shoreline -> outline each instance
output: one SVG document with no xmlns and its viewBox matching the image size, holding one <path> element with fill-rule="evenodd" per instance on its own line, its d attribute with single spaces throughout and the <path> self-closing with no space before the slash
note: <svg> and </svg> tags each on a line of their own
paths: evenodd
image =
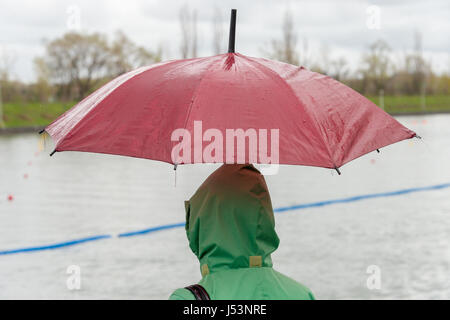
<svg viewBox="0 0 450 320">
<path fill-rule="evenodd" d="M 27 126 L 25 127 L 12 127 L 0 128 L 0 135 L 16 134 L 21 133 L 31 133 L 35 132 L 36 134 L 40 134 L 38 133 L 46 127 L 44 126 Z"/>
<path fill-rule="evenodd" d="M 12 127 L 0 128 L 0 135 L 16 134 L 25 133 L 31 133 L 35 132 L 37 134 L 47 126 L 26 126 L 24 127 Z M 427 115 L 450 114 L 450 110 L 441 110 L 443 111 L 414 112 L 394 113 L 390 113 L 390 115 L 395 117 L 404 116 L 410 116 Z"/>
</svg>

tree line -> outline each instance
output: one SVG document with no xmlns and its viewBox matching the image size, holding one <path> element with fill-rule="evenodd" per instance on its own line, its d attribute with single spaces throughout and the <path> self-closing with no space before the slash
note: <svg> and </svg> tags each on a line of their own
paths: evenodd
<svg viewBox="0 0 450 320">
<path fill-rule="evenodd" d="M 0 88 L 3 102 L 30 101 L 46 102 L 53 101 L 77 101 L 83 98 L 103 84 L 123 73 L 139 67 L 161 61 L 163 54 L 162 48 L 151 50 L 135 43 L 119 30 L 110 40 L 106 35 L 99 33 L 89 34 L 70 32 L 45 43 L 45 54 L 34 59 L 36 79 L 33 83 L 28 84 L 11 78 L 10 71 L 14 58 L 0 51 Z M 284 17 L 280 38 L 272 40 L 265 50 L 261 50 L 263 55 L 269 58 L 297 65 L 302 65 L 311 70 L 326 74 L 345 83 L 354 89 L 366 95 L 391 94 L 416 95 L 433 94 L 450 94 L 450 77 L 449 72 L 438 75 L 433 72 L 431 65 L 423 56 L 422 37 L 420 33 L 415 32 L 413 49 L 408 53 L 395 56 L 387 42 L 378 40 L 371 44 L 361 56 L 358 69 L 351 71 L 347 57 L 331 57 L 330 49 L 325 47 L 313 53 L 306 38 L 299 38 L 292 16 L 288 11 Z M 179 19 L 181 39 L 179 54 L 180 58 L 189 58 L 198 56 L 197 12 L 184 5 L 179 12 Z M 224 53 L 225 48 L 226 21 L 222 20 L 220 11 L 216 8 L 211 28 L 212 39 L 211 48 L 214 54 Z"/>
<path fill-rule="evenodd" d="M 9 63 L 0 64 L 0 78 L 3 95 L 3 101 L 36 101 L 47 102 L 51 100 L 71 101 L 81 99 L 100 86 L 114 77 L 143 65 L 147 65 L 160 61 L 162 54 L 160 49 L 151 51 L 134 43 L 124 33 L 119 31 L 114 36 L 112 40 L 108 40 L 108 36 L 98 33 L 86 34 L 70 32 L 45 44 L 45 55 L 34 58 L 34 67 L 36 75 L 36 81 L 30 85 L 10 78 Z"/>
<path fill-rule="evenodd" d="M 386 41 L 379 39 L 372 43 L 361 56 L 357 70 L 351 71 L 347 58 L 343 56 L 332 58 L 330 48 L 325 46 L 316 52 L 312 52 L 306 38 L 299 38 L 295 28 L 293 19 L 290 13 L 286 11 L 284 19 L 281 38 L 272 40 L 269 49 L 264 52 L 269 58 L 297 65 L 302 65 L 311 70 L 326 74 L 345 83 L 354 89 L 366 95 L 376 95 L 380 94 L 403 95 L 450 94 L 450 69 L 445 73 L 438 75 L 434 73 L 431 67 L 431 62 L 426 60 L 423 54 L 422 37 L 421 32 L 415 31 L 413 39 L 413 47 L 410 52 L 394 53 Z"/>
</svg>

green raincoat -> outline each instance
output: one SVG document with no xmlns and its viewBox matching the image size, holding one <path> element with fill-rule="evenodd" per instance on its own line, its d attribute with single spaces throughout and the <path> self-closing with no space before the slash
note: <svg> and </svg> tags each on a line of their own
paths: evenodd
<svg viewBox="0 0 450 320">
<path fill-rule="evenodd" d="M 207 178 L 190 200 L 185 202 L 186 212 L 186 230 L 190 247 L 199 260 L 202 277 L 199 283 L 205 288 L 211 299 L 314 299 L 313 295 L 309 289 L 290 278 L 278 272 L 272 268 L 271 253 L 275 251 L 279 244 L 279 239 L 275 231 L 275 221 L 270 196 L 263 176 L 253 165 L 223 165 Z M 182 288 L 175 291 L 169 298 L 175 300 L 195 300 L 194 296 L 189 290 Z"/>
</svg>

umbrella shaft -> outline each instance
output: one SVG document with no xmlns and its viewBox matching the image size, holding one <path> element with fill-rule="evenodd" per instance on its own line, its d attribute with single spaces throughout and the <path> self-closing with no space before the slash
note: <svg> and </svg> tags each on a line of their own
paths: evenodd
<svg viewBox="0 0 450 320">
<path fill-rule="evenodd" d="M 231 12 L 230 26 L 229 39 L 229 43 L 228 52 L 230 53 L 234 53 L 235 51 L 235 38 L 236 20 L 236 15 L 237 11 L 236 9 L 232 9 Z"/>
</svg>

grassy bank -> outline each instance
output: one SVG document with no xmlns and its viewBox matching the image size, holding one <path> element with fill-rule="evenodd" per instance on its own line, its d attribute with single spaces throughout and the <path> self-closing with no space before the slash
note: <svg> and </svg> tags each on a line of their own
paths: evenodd
<svg viewBox="0 0 450 320">
<path fill-rule="evenodd" d="M 4 120 L 6 128 L 22 127 L 41 126 L 47 125 L 75 104 L 74 102 L 69 103 L 57 102 L 52 103 L 6 103 L 3 106 Z M 385 111 L 392 114 L 412 113 L 445 112 L 450 112 L 450 95 L 436 95 L 432 96 L 427 96 L 425 100 L 427 106 L 423 109 L 420 96 L 384 96 Z M 367 97 L 379 106 L 380 104 L 379 97 Z"/>
<path fill-rule="evenodd" d="M 3 103 L 3 115 L 5 127 L 10 128 L 17 127 L 46 126 L 54 120 L 61 114 L 73 106 L 76 103 L 53 102 L 55 103 Z"/>
<path fill-rule="evenodd" d="M 450 112 L 450 95 L 441 95 L 425 96 L 425 107 L 422 107 L 422 102 L 421 97 L 417 95 L 418 96 L 384 96 L 384 110 L 389 113 L 394 114 L 410 113 L 414 113 L 445 112 Z M 380 97 L 367 97 L 372 101 L 379 106 L 381 106 Z"/>
</svg>

